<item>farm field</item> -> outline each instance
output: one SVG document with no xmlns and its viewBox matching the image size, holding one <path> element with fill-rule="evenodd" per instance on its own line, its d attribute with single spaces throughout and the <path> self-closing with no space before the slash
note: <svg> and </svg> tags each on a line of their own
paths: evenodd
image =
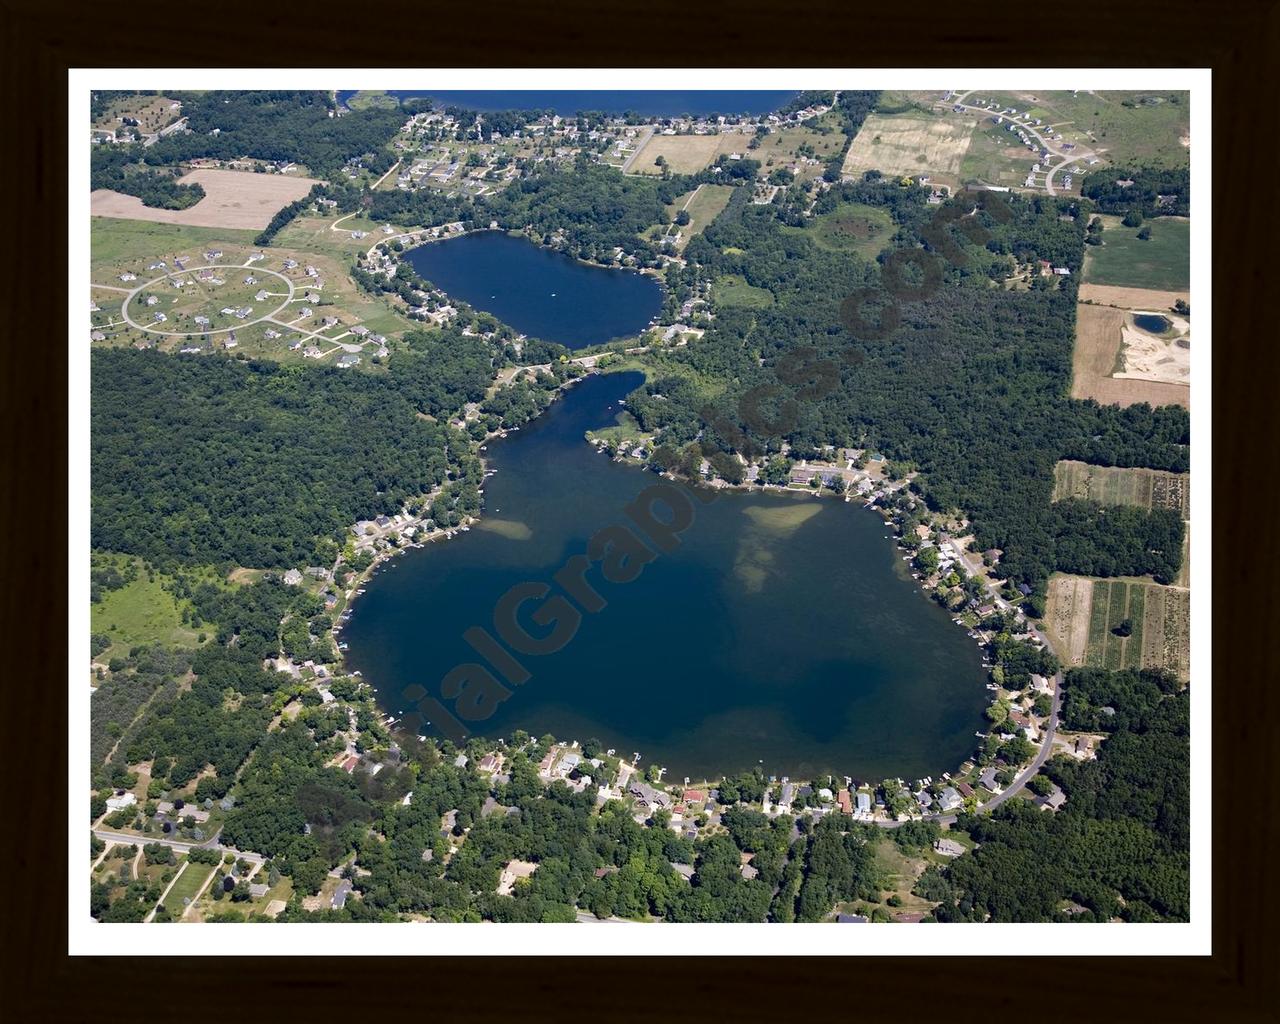
<svg viewBox="0 0 1280 1024">
<path fill-rule="evenodd" d="M 170 210 L 147 207 L 136 197 L 103 189 L 91 192 L 91 215 L 97 216 L 204 227 L 259 230 L 265 228 L 277 211 L 292 202 L 305 196 L 317 180 L 289 175 L 271 174 L 205 168 L 192 171 L 178 179 L 181 184 L 201 184 L 207 195 L 193 206 L 183 210 Z"/>
<path fill-rule="evenodd" d="M 913 110 L 908 113 L 889 115 L 874 113 L 867 117 L 847 153 L 843 168 L 843 174 L 860 177 L 864 171 L 875 169 L 889 176 L 912 175 L 930 175 L 933 184 L 947 184 L 954 188 L 959 184 L 962 161 L 969 147 L 976 120 L 970 117 L 941 117 Z"/>
<path fill-rule="evenodd" d="M 1179 404 L 1190 408 L 1190 387 L 1186 384 L 1134 378 L 1117 378 L 1112 375 L 1124 368 L 1121 348 L 1124 330 L 1129 323 L 1129 314 L 1125 310 L 1109 306 L 1099 306 L 1081 302 L 1077 304 L 1076 338 L 1073 353 L 1073 375 L 1070 395 L 1075 398 L 1093 398 L 1103 404 L 1116 404 L 1124 406 L 1145 402 L 1154 405 Z M 1159 306 L 1145 305 L 1136 308 L 1161 309 Z"/>
<path fill-rule="evenodd" d="M 1168 508 L 1179 512 L 1184 521 L 1190 518 L 1190 474 L 1180 474 L 1141 468 L 1127 468 L 1098 466 L 1071 460 L 1062 460 L 1055 465 L 1053 501 L 1069 498 L 1081 498 L 1107 505 L 1132 505 L 1147 509 Z"/>
<path fill-rule="evenodd" d="M 762 308 L 770 305 L 774 302 L 772 292 L 750 285 L 742 276 L 730 274 L 717 279 L 713 286 L 712 294 L 716 301 L 725 305 L 749 308 Z"/>
<path fill-rule="evenodd" d="M 1003 107 L 1011 107 L 1055 126 L 1068 141 L 1075 140 L 1087 142 L 1105 161 L 1114 165 L 1149 164 L 1164 166 L 1184 166 L 1189 160 L 1190 99 L 1187 92 L 1146 92 L 1124 91 L 1082 92 L 1063 91 L 988 93 L 978 90 L 966 102 L 975 102 L 977 97 L 990 99 Z"/>
<path fill-rule="evenodd" d="M 821 248 L 834 251 L 853 251 L 872 261 L 887 246 L 896 229 L 892 219 L 885 209 L 861 204 L 842 204 L 834 210 L 815 218 L 803 228 L 787 230 L 806 234 Z"/>
<path fill-rule="evenodd" d="M 1123 227 L 1120 217 L 1102 216 L 1104 225 L 1102 246 L 1087 246 L 1082 280 L 1089 283 L 1163 291 L 1185 291 L 1190 286 L 1190 222 L 1189 218 L 1159 217 L 1145 222 L 1143 226 L 1151 228 L 1151 237 L 1144 241 L 1137 238 L 1140 227 Z"/>
<path fill-rule="evenodd" d="M 1111 669 L 1161 667 L 1170 669 L 1182 680 L 1189 678 L 1190 593 L 1185 587 L 1159 585 L 1149 581 L 1132 579 L 1094 579 L 1055 573 L 1049 580 L 1044 629 L 1058 657 L 1066 667 L 1091 666 Z M 1128 637 L 1117 636 L 1114 630 L 1124 619 L 1130 619 L 1132 631 Z"/>
<path fill-rule="evenodd" d="M 1172 311 L 1176 302 L 1180 300 L 1189 303 L 1191 294 L 1187 290 L 1169 291 L 1105 285 L 1084 282 L 1079 286 L 1078 297 L 1079 302 L 1128 310 Z"/>
</svg>

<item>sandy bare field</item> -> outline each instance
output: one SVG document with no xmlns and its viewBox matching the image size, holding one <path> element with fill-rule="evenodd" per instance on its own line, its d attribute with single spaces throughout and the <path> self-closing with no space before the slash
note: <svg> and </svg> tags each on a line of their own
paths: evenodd
<svg viewBox="0 0 1280 1024">
<path fill-rule="evenodd" d="M 1079 286 L 1078 298 L 1080 302 L 1090 301 L 1100 304 L 1130 310 L 1148 309 L 1163 312 L 1171 310 L 1178 299 L 1189 303 L 1190 299 L 1189 291 L 1165 291 L 1084 283 Z"/>
<path fill-rule="evenodd" d="M 843 173 L 858 175 L 867 170 L 876 169 L 887 175 L 906 175 L 929 174 L 955 180 L 972 137 L 973 121 L 913 116 L 890 116 L 871 114 L 866 119 L 850 147 L 843 168 Z"/>
<path fill-rule="evenodd" d="M 1152 405 L 1178 404 L 1190 408 L 1190 389 L 1188 384 L 1153 380 L 1114 377 L 1124 329 L 1129 322 L 1126 310 L 1109 306 L 1077 304 L 1076 341 L 1073 354 L 1073 373 L 1071 397 L 1084 399 L 1092 398 L 1103 404 L 1131 405 L 1146 402 Z M 1132 289 L 1115 289 L 1119 291 L 1139 292 L 1149 296 L 1150 292 Z"/>
<path fill-rule="evenodd" d="M 1171 330 L 1169 336 L 1159 337 L 1128 324 L 1122 328 L 1124 369 L 1114 375 L 1119 379 L 1136 379 L 1186 385 L 1190 385 L 1191 357 L 1188 320 L 1170 315 Z"/>
<path fill-rule="evenodd" d="M 277 211 L 308 193 L 317 180 L 278 174 L 265 174 L 217 169 L 197 169 L 178 179 L 183 184 L 199 183 L 206 190 L 206 197 L 186 210 L 169 210 L 146 207 L 138 198 L 107 190 L 96 190 L 91 193 L 91 215 L 202 227 L 249 229 L 264 229 Z"/>
</svg>

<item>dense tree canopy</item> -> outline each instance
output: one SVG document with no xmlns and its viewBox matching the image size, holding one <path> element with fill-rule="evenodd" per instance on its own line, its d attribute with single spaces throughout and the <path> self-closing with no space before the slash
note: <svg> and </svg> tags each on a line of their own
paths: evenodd
<svg viewBox="0 0 1280 1024">
<path fill-rule="evenodd" d="M 176 562 L 226 563 L 263 567 L 309 564 L 318 536 L 340 531 L 360 518 L 398 511 L 406 498 L 431 491 L 466 454 L 465 438 L 416 414 L 419 410 L 401 388 L 384 376 L 205 357 L 192 358 L 116 349 L 93 353 L 92 463 L 92 541 L 95 548 L 139 554 L 160 565 Z M 405 376 L 428 391 L 436 373 L 450 374 L 452 365 L 431 366 L 420 360 L 406 369 Z"/>
</svg>

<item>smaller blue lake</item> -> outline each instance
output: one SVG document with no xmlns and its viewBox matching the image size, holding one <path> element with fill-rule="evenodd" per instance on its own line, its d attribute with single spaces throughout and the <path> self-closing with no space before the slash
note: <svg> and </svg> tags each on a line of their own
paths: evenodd
<svg viewBox="0 0 1280 1024">
<path fill-rule="evenodd" d="M 1170 327 L 1170 321 L 1165 317 L 1161 315 L 1145 313 L 1134 313 L 1133 320 L 1135 325 L 1142 330 L 1155 334 L 1161 334 Z"/>
<path fill-rule="evenodd" d="M 563 254 L 499 231 L 484 231 L 418 247 L 407 254 L 408 261 L 421 276 L 444 292 L 492 315 L 525 335 L 578 348 L 636 334 L 644 330 L 662 307 L 663 290 L 656 280 L 639 272 L 590 266 Z"/>
<path fill-rule="evenodd" d="M 672 117 L 686 114 L 699 116 L 745 114 L 761 115 L 777 109 L 796 95 L 796 90 L 386 90 L 392 96 L 402 99 L 428 96 L 445 105 L 455 105 L 481 111 L 514 110 L 552 110 L 560 116 L 570 116 L 582 111 L 600 111 L 616 115 L 632 113 L 647 117 Z M 337 102 L 345 106 L 356 90 L 338 90 Z"/>
</svg>

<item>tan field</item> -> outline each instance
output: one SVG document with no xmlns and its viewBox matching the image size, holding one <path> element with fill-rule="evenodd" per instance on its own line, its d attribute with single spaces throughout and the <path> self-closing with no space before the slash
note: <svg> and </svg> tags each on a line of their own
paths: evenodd
<svg viewBox="0 0 1280 1024">
<path fill-rule="evenodd" d="M 651 137 L 637 156 L 630 169 L 634 173 L 660 175 L 662 169 L 654 164 L 659 156 L 664 157 L 672 173 L 696 173 L 711 164 L 719 154 L 736 152 L 746 155 L 749 138 L 738 132 L 726 132 L 718 135 L 687 135 L 667 136 L 656 134 Z"/>
<path fill-rule="evenodd" d="M 876 169 L 890 176 L 927 174 L 942 183 L 957 185 L 961 163 L 970 145 L 974 123 L 967 119 L 948 119 L 909 115 L 885 115 L 871 114 L 866 119 L 846 155 L 843 171 L 845 175 L 861 175 L 864 171 Z"/>
<path fill-rule="evenodd" d="M 1118 378 L 1112 375 L 1124 366 L 1117 366 L 1125 327 L 1129 324 L 1127 309 L 1080 303 L 1077 307 L 1076 341 L 1073 356 L 1073 373 L 1071 397 L 1083 399 L 1092 398 L 1103 404 L 1131 405 L 1146 402 L 1152 405 L 1178 404 L 1190 408 L 1190 387 L 1186 384 L 1144 379 Z M 1112 289 L 1148 295 L 1152 293 L 1134 289 Z M 1145 308 L 1162 308 L 1149 303 Z M 1081 287 L 1081 293 L 1092 286 Z"/>
<path fill-rule="evenodd" d="M 1178 299 L 1189 303 L 1190 298 L 1189 291 L 1162 291 L 1158 290 L 1082 283 L 1077 296 L 1079 301 L 1111 306 L 1127 310 L 1136 310 L 1147 309 L 1161 311 L 1171 310 Z"/>
<path fill-rule="evenodd" d="M 1088 638 L 1092 604 L 1092 581 L 1082 577 L 1055 575 L 1049 581 L 1046 602 L 1045 622 L 1047 635 L 1056 654 L 1066 667 L 1075 667 L 1083 664 Z"/>
<path fill-rule="evenodd" d="M 183 184 L 198 183 L 206 190 L 206 198 L 184 210 L 170 210 L 147 207 L 136 197 L 102 189 L 91 192 L 91 214 L 97 216 L 204 227 L 260 230 L 265 228 L 277 211 L 308 193 L 317 180 L 276 174 L 263 174 L 216 169 L 199 169 L 188 173 L 178 180 Z"/>
</svg>

